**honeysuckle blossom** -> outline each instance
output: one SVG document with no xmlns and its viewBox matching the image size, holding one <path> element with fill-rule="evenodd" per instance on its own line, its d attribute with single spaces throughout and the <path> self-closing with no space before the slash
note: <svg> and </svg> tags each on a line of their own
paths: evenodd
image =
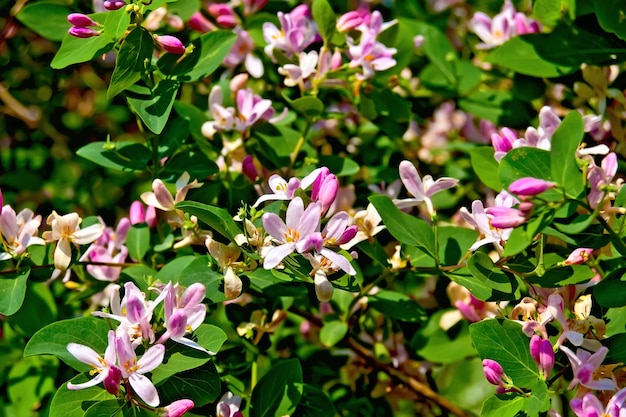
<svg viewBox="0 0 626 417">
<path fill-rule="evenodd" d="M 73 343 L 68 343 L 67 349 L 76 359 L 92 367 L 90 375 L 96 374 L 94 378 L 84 383 L 78 384 L 74 384 L 68 381 L 67 388 L 70 390 L 77 390 L 91 387 L 103 382 L 107 391 L 114 395 L 117 395 L 121 378 L 121 371 L 116 364 L 116 335 L 114 330 L 108 331 L 108 345 L 105 351 L 104 357 L 102 357 L 90 347 L 81 344 Z"/>
<path fill-rule="evenodd" d="M 285 76 L 284 81 L 285 86 L 292 87 L 298 85 L 302 91 L 311 87 L 310 78 L 316 73 L 319 57 L 317 51 L 313 51 L 309 52 L 301 52 L 299 55 L 299 61 L 298 65 L 294 64 L 285 64 L 277 70 L 280 74 Z"/>
<path fill-rule="evenodd" d="M 122 372 L 122 377 L 128 380 L 131 388 L 144 402 L 150 406 L 155 407 L 159 405 L 160 401 L 158 393 L 154 385 L 144 374 L 152 371 L 156 368 L 163 362 L 165 350 L 164 346 L 160 344 L 153 345 L 138 359 L 127 333 L 117 334 L 116 341 L 116 349 L 119 365 Z"/>
<path fill-rule="evenodd" d="M 88 38 L 101 35 L 103 30 L 91 28 L 94 27 L 99 28 L 103 26 L 93 20 L 89 16 L 79 13 L 72 13 L 67 16 L 68 22 L 73 25 L 68 31 L 69 34 L 75 37 L 82 38 Z"/>
<path fill-rule="evenodd" d="M 277 28 L 273 23 L 267 22 L 263 24 L 263 36 L 268 44 L 265 48 L 265 53 L 273 60 L 273 49 L 278 49 L 284 52 L 289 57 L 304 51 L 310 45 L 319 37 L 314 23 L 310 16 L 310 11 L 309 6 L 305 4 L 301 4 L 295 8 L 289 13 L 278 12 L 277 15 L 282 29 Z"/>
<path fill-rule="evenodd" d="M 536 21 L 527 17 L 522 13 L 516 12 L 513 5 L 510 0 L 506 0 L 500 12 L 492 18 L 482 12 L 476 12 L 470 22 L 469 27 L 483 42 L 477 45 L 477 49 L 489 49 L 502 44 L 512 37 L 529 33 L 535 33 L 540 31 L 540 26 Z"/>
<path fill-rule="evenodd" d="M 190 189 L 198 188 L 204 185 L 196 180 L 189 183 L 190 177 L 189 173 L 184 172 L 176 182 L 176 194 L 174 198 L 161 179 L 155 179 L 152 184 L 152 192 L 143 192 L 140 197 L 143 202 L 148 205 L 160 209 L 166 213 L 166 218 L 169 224 L 175 227 L 183 227 L 185 218 L 184 213 L 175 208 L 175 204 L 185 200 L 187 194 Z"/>
<path fill-rule="evenodd" d="M 373 205 L 369 203 L 365 210 L 361 210 L 354 214 L 351 220 L 352 224 L 356 225 L 358 229 L 355 237 L 348 242 L 341 245 L 341 249 L 349 249 L 360 242 L 365 240 L 372 241 L 374 236 L 387 227 L 380 224 L 382 222 L 382 218 Z"/>
<path fill-rule="evenodd" d="M 495 228 L 501 229 L 514 228 L 527 222 L 527 217 L 523 211 L 510 207 L 490 207 L 486 209 L 486 213 L 492 217 L 489 220 L 490 225 Z"/>
<path fill-rule="evenodd" d="M 212 3 L 208 5 L 207 10 L 220 26 L 230 29 L 235 28 L 239 23 L 239 19 L 237 15 L 234 11 L 231 5 L 226 3 Z"/>
<path fill-rule="evenodd" d="M 176 283 L 175 287 L 170 281 L 162 290 L 161 297 L 164 293 L 164 315 L 166 331 L 159 339 L 156 343 L 165 343 L 169 338 L 181 344 L 214 355 L 194 341 L 184 337 L 185 333 L 191 333 L 202 324 L 206 315 L 206 306 L 202 302 L 206 293 L 206 289 L 204 285 L 200 283 L 195 283 L 191 285 L 183 291 Z"/>
<path fill-rule="evenodd" d="M 428 212 L 432 217 L 435 213 L 431 198 L 435 194 L 443 190 L 451 188 L 457 185 L 458 179 L 446 177 L 442 177 L 434 181 L 431 175 L 426 175 L 422 179 L 414 165 L 409 161 L 401 161 L 399 169 L 400 177 L 409 194 L 414 197 L 406 199 L 397 199 L 393 200 L 395 205 L 400 209 L 411 207 L 426 202 Z"/>
<path fill-rule="evenodd" d="M 500 228 L 494 227 L 491 223 L 492 216 L 487 213 L 481 200 L 475 200 L 471 206 L 472 212 L 470 213 L 464 206 L 460 210 L 460 214 L 470 225 L 474 227 L 479 234 L 479 240 L 470 247 L 470 250 L 473 251 L 486 244 L 493 243 L 496 248 L 500 253 L 503 249 L 503 245 L 509 237 L 513 229 L 511 228 Z M 508 204 L 502 206 L 507 208 Z"/>
<path fill-rule="evenodd" d="M 502 367 L 498 362 L 491 359 L 484 359 L 482 362 L 483 370 L 485 377 L 490 384 L 503 388 L 507 388 L 511 386 L 511 379 L 505 373 Z"/>
<path fill-rule="evenodd" d="M 224 59 L 222 64 L 232 71 L 239 65 L 243 63 L 246 70 L 253 78 L 261 78 L 264 73 L 264 69 L 263 64 L 260 58 L 254 54 L 255 44 L 248 32 L 238 27 L 233 30 L 237 35 L 237 38 L 235 42 L 227 55 Z"/>
<path fill-rule="evenodd" d="M 575 353 L 564 345 L 559 348 L 566 354 L 570 361 L 574 377 L 569 386 L 570 390 L 580 384 L 587 388 L 597 390 L 615 390 L 616 386 L 613 380 L 606 378 L 598 380 L 594 379 L 594 374 L 601 365 L 609 349 L 603 346 L 593 354 L 583 349 L 577 349 Z"/>
<path fill-rule="evenodd" d="M 261 202 L 280 200 L 290 200 L 294 198 L 295 192 L 301 185 L 301 181 L 294 177 L 291 178 L 287 181 L 277 174 L 272 174 L 268 180 L 268 185 L 272 192 L 263 195 L 259 197 L 252 207 L 255 208 L 259 206 Z"/>
<path fill-rule="evenodd" d="M 128 249 L 124 244 L 126 240 L 126 236 L 131 225 L 129 218 L 121 218 L 114 232 L 112 228 L 106 228 L 102 235 L 90 246 L 81 258 L 81 260 L 88 259 L 96 263 L 108 263 L 117 264 L 124 263 L 128 255 Z M 91 264 L 86 266 L 87 271 L 95 278 L 102 281 L 114 281 L 118 279 L 122 268 L 109 265 L 103 265 Z"/>
<path fill-rule="evenodd" d="M 2 247 L 8 252 L 0 252 L 0 261 L 9 259 L 23 254 L 28 246 L 33 245 L 44 245 L 46 241 L 36 236 L 42 219 L 40 215 L 36 215 L 29 209 L 24 209 L 17 215 L 11 206 L 7 205 L 0 208 L 0 228 L 1 236 L 0 243 L 4 243 Z M 2 204 L 2 199 L 0 193 L 0 204 Z"/>
<path fill-rule="evenodd" d="M 265 213 L 262 217 L 263 226 L 266 230 L 279 245 L 270 248 L 266 253 L 263 262 L 264 269 L 271 269 L 277 266 L 287 256 L 295 251 L 302 253 L 314 247 L 320 248 L 323 243 L 323 239 L 319 232 L 320 224 L 321 208 L 319 204 L 311 203 L 305 210 L 303 200 L 299 197 L 295 197 L 290 203 L 287 209 L 285 222 L 277 215 L 273 213 Z"/>
<path fill-rule="evenodd" d="M 232 242 L 228 245 L 216 241 L 209 236 L 204 243 L 213 258 L 215 258 L 224 275 L 224 293 L 228 300 L 237 298 L 242 293 L 243 284 L 241 280 L 235 272 L 234 267 L 242 263 L 237 261 L 241 255 L 241 251 L 237 245 Z"/>
<path fill-rule="evenodd" d="M 348 46 L 347 54 L 350 59 L 349 67 L 354 68 L 361 67 L 362 72 L 356 74 L 357 78 L 363 80 L 374 77 L 376 71 L 383 71 L 391 68 L 396 65 L 396 61 L 393 57 L 397 52 L 397 48 L 389 48 L 380 42 L 371 34 L 367 32 L 362 35 L 358 44 L 350 37 L 345 38 Z"/>
<path fill-rule="evenodd" d="M 311 185 L 311 198 L 313 202 L 320 202 L 322 213 L 326 213 L 334 202 L 337 195 L 339 186 L 338 181 L 335 175 L 331 173 L 327 167 L 322 167 L 316 169 L 302 179 L 300 187 L 305 190 Z"/>
<path fill-rule="evenodd" d="M 179 39 L 174 36 L 170 35 L 153 35 L 153 37 L 156 42 L 161 48 L 167 52 L 172 54 L 181 55 L 185 53 L 186 49 L 183 43 Z"/>
<path fill-rule="evenodd" d="M 577 248 L 569 254 L 567 258 L 563 261 L 563 265 L 567 266 L 568 265 L 577 265 L 582 264 L 586 262 L 590 259 L 592 253 L 593 253 L 594 249 L 590 248 Z"/>
<path fill-rule="evenodd" d="M 468 290 L 464 287 L 452 281 L 447 286 L 446 291 L 451 303 L 456 309 L 444 313 L 441 318 L 439 324 L 442 329 L 448 330 L 462 318 L 472 323 L 481 321 L 486 318 L 494 318 L 500 310 L 495 302 L 487 302 L 479 300 Z"/>
<path fill-rule="evenodd" d="M 67 269 L 71 263 L 72 255 L 71 244 L 78 245 L 83 245 L 91 243 L 100 237 L 104 230 L 104 226 L 100 223 L 96 223 L 81 230 L 79 226 L 82 220 L 77 213 L 70 213 L 62 216 L 53 211 L 47 220 L 47 224 L 50 225 L 52 230 L 44 232 L 42 238 L 49 242 L 58 241 L 54 251 L 54 265 L 57 271 L 63 271 Z"/>
<path fill-rule="evenodd" d="M 240 410 L 242 398 L 239 396 L 235 395 L 231 392 L 226 392 L 220 399 L 217 405 L 216 410 L 216 417 L 243 417 L 242 413 L 238 410 Z"/>
<path fill-rule="evenodd" d="M 98 311 L 92 313 L 94 316 L 113 319 L 119 322 L 118 333 L 127 333 L 136 347 L 144 340 L 154 343 L 155 335 L 151 325 L 151 321 L 154 308 L 162 301 L 166 294 L 162 293 L 153 301 L 146 300 L 145 296 L 133 282 L 126 282 L 124 285 L 124 297 L 120 299 L 120 286 L 116 285 L 114 289 L 111 293 L 110 308 L 111 313 L 107 313 Z"/>
<path fill-rule="evenodd" d="M 599 167 L 593 163 L 593 159 L 587 174 L 587 178 L 590 188 L 588 196 L 588 200 L 591 207 L 594 208 L 601 204 L 609 191 L 607 187 L 611 184 L 614 177 L 617 172 L 618 165 L 617 160 L 617 156 L 615 153 L 611 152 L 603 159 Z"/>
<path fill-rule="evenodd" d="M 605 407 L 593 393 L 588 393 L 583 396 L 583 398 L 575 398 L 570 401 L 570 406 L 576 415 L 578 417 L 623 417 L 626 413 L 626 407 L 624 404 L 626 401 L 626 388 L 622 388 L 612 396 Z"/>
<path fill-rule="evenodd" d="M 137 200 L 131 203 L 129 211 L 129 219 L 132 225 L 136 225 L 138 224 L 145 223 L 151 228 L 156 226 L 157 222 L 157 218 L 156 211 L 154 206 L 148 205 L 146 208 L 141 201 Z"/>
</svg>

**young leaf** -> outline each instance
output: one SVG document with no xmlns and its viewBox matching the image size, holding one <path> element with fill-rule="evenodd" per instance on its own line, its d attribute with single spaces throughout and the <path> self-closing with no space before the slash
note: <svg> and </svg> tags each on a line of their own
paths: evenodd
<svg viewBox="0 0 626 417">
<path fill-rule="evenodd" d="M 109 87 L 107 91 L 107 98 L 110 99 L 131 86 L 141 79 L 142 74 L 145 70 L 146 64 L 151 59 L 154 47 L 154 43 L 152 37 L 147 30 L 142 27 L 137 27 L 127 35 L 118 53 L 116 61 L 116 65 L 112 75 Z"/>
<path fill-rule="evenodd" d="M 319 32 L 326 46 L 330 44 L 336 29 L 336 16 L 328 0 L 314 0 L 311 9 L 312 16 L 317 26 Z"/>
<path fill-rule="evenodd" d="M 476 147 L 470 151 L 470 156 L 473 170 L 482 182 L 493 190 L 498 191 L 503 189 L 497 174 L 499 166 L 498 162 L 494 157 L 494 150 L 492 146 Z"/>
<path fill-rule="evenodd" d="M 430 226 L 423 220 L 403 212 L 394 205 L 390 198 L 383 196 L 371 196 L 368 198 L 382 218 L 385 225 L 391 234 L 402 243 L 422 248 L 433 257 L 435 257 L 434 243 L 435 239 L 434 234 Z"/>
<path fill-rule="evenodd" d="M 125 141 L 109 143 L 100 141 L 90 143 L 77 150 L 76 154 L 101 166 L 122 171 L 146 171 L 147 163 L 150 160 L 151 154 L 149 150 L 146 146 L 136 142 Z"/>
<path fill-rule="evenodd" d="M 235 236 L 241 233 L 241 230 L 232 218 L 232 216 L 227 210 L 197 202 L 189 201 L 184 201 L 177 204 L 176 208 L 195 216 L 200 220 L 208 225 L 223 236 L 233 241 Z"/>
<path fill-rule="evenodd" d="M 497 300 L 516 299 L 517 297 L 516 291 L 518 286 L 516 280 L 508 277 L 500 268 L 496 267 L 487 254 L 480 252 L 475 252 L 473 256 L 467 261 L 467 268 L 474 278 L 478 280 L 493 290 L 492 297 Z"/>
<path fill-rule="evenodd" d="M 50 65 L 54 69 L 62 69 L 70 65 L 90 61 L 95 57 L 100 56 L 112 49 L 114 44 L 114 40 L 107 36 L 97 36 L 86 39 L 79 38 L 66 34 L 63 39 L 61 46 L 54 57 Z"/>
<path fill-rule="evenodd" d="M 320 340 L 325 346 L 330 347 L 335 345 L 344 338 L 348 331 L 348 327 L 346 323 L 338 320 L 333 320 L 324 324 L 320 332 Z"/>
<path fill-rule="evenodd" d="M 130 93 L 127 98 L 130 108 L 139 116 L 146 126 L 154 133 L 159 134 L 162 132 L 167 122 L 180 85 L 178 81 L 166 79 L 160 81 L 154 89 L 149 91 L 149 95 L 137 95 Z"/>
<path fill-rule="evenodd" d="M 0 278 L 0 314 L 7 316 L 11 316 L 19 310 L 25 298 L 27 281 L 30 271 L 30 267 L 26 267 L 10 274 L 3 275 Z"/>
<path fill-rule="evenodd" d="M 570 111 L 555 131 L 552 137 L 551 142 L 550 158 L 551 174 L 553 180 L 570 194 L 577 197 L 584 191 L 584 184 L 582 174 L 577 163 L 575 153 L 584 135 L 584 122 L 581 115 L 576 111 Z"/>
<path fill-rule="evenodd" d="M 133 225 L 128 231 L 126 243 L 130 257 L 136 260 L 142 260 L 145 255 L 150 248 L 150 229 L 144 224 L 142 225 Z"/>
</svg>

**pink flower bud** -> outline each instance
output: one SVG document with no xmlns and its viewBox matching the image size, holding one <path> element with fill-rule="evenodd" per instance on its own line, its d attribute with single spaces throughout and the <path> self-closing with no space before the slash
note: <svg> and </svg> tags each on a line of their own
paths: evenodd
<svg viewBox="0 0 626 417">
<path fill-rule="evenodd" d="M 143 204 L 137 200 L 131 203 L 129 215 L 130 219 L 132 225 L 140 224 L 145 222 L 145 210 Z"/>
<path fill-rule="evenodd" d="M 484 374 L 488 382 L 492 384 L 498 386 L 503 386 L 503 380 L 502 380 L 505 375 L 504 371 L 501 365 L 497 362 L 493 360 L 489 359 L 484 359 L 482 362 Z"/>
<path fill-rule="evenodd" d="M 243 160 L 242 163 L 242 171 L 251 181 L 255 182 L 258 178 L 258 172 L 254 164 L 252 155 L 246 155 Z"/>
<path fill-rule="evenodd" d="M 219 25 L 228 28 L 233 28 L 237 26 L 238 22 L 237 16 L 232 8 L 226 4 L 222 4 L 214 3 L 208 6 L 208 11 L 216 20 Z"/>
<path fill-rule="evenodd" d="M 79 27 L 98 26 L 98 23 L 92 20 L 89 16 L 79 13 L 70 13 L 67 17 L 68 22 L 74 26 Z"/>
<path fill-rule="evenodd" d="M 181 399 L 183 400 L 178 400 L 165 407 L 160 415 L 162 417 L 180 417 L 184 415 L 188 411 L 192 409 L 195 405 L 193 401 L 188 399 Z"/>
<path fill-rule="evenodd" d="M 593 248 L 578 248 L 573 251 L 563 263 L 563 265 L 575 265 L 582 264 L 588 261 L 590 257 L 593 252 Z"/>
<path fill-rule="evenodd" d="M 126 6 L 126 2 L 122 0 L 105 0 L 103 3 L 104 8 L 110 11 L 114 11 Z"/>
<path fill-rule="evenodd" d="M 340 237 L 335 241 L 335 245 L 339 246 L 340 245 L 344 244 L 352 240 L 356 235 L 358 231 L 358 226 L 356 225 L 352 225 L 348 227 L 347 227 Z"/>
<path fill-rule="evenodd" d="M 158 218 L 157 219 L 156 208 L 153 206 L 148 206 L 146 210 L 146 215 L 145 220 L 148 225 L 150 228 L 154 228 L 157 224 Z"/>
<path fill-rule="evenodd" d="M 68 31 L 68 33 L 72 36 L 80 38 L 89 38 L 93 37 L 98 36 L 102 33 L 101 32 L 90 28 L 82 27 L 78 27 L 72 26 Z"/>
<path fill-rule="evenodd" d="M 535 334 L 531 337 L 530 344 L 530 350 L 531 356 L 537 365 L 539 370 L 544 377 L 548 377 L 554 365 L 555 359 L 554 352 L 550 341 L 543 338 Z"/>
<path fill-rule="evenodd" d="M 120 384 L 122 376 L 121 369 L 114 365 L 111 365 L 109 368 L 108 373 L 103 382 L 105 389 L 111 394 L 116 396 L 119 392 Z"/>
<path fill-rule="evenodd" d="M 369 11 L 362 9 L 358 9 L 360 10 L 350 11 L 344 14 L 337 19 L 336 27 L 338 32 L 345 32 L 354 29 L 358 26 L 363 23 L 366 17 L 369 13 Z"/>
<path fill-rule="evenodd" d="M 203 16 L 201 12 L 198 11 L 193 14 L 189 20 L 188 24 L 192 29 L 202 33 L 206 33 L 217 29 L 210 21 Z"/>
<path fill-rule="evenodd" d="M 178 55 L 185 53 L 185 47 L 181 41 L 177 38 L 173 36 L 169 35 L 154 35 L 154 38 L 159 45 L 167 52 Z"/>
<path fill-rule="evenodd" d="M 494 216 L 490 220 L 491 226 L 502 229 L 509 228 L 513 228 L 525 223 L 527 219 L 521 211 L 513 208 L 503 207 L 491 207 L 486 209 L 487 214 Z"/>
<path fill-rule="evenodd" d="M 533 196 L 541 193 L 547 190 L 556 186 L 556 183 L 535 178 L 529 177 L 525 177 L 519 179 L 515 181 L 509 185 L 509 190 L 510 192 L 519 196 Z"/>
</svg>

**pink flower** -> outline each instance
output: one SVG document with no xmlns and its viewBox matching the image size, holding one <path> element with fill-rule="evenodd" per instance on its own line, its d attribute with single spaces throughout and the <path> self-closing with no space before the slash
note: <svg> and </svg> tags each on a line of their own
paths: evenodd
<svg viewBox="0 0 626 417">
<path fill-rule="evenodd" d="M 523 212 L 515 208 L 503 207 L 490 207 L 486 209 L 486 213 L 492 216 L 489 223 L 494 227 L 499 229 L 514 228 L 527 222 L 527 218 Z"/>
<path fill-rule="evenodd" d="M 303 201 L 300 197 L 296 197 L 290 203 L 287 209 L 285 222 L 277 215 L 273 213 L 265 213 L 262 217 L 263 226 L 270 235 L 280 245 L 272 247 L 268 250 L 263 261 L 263 267 L 266 269 L 271 269 L 275 267 L 287 256 L 295 251 L 302 253 L 309 250 L 313 247 L 320 248 L 324 241 L 319 232 L 321 211 L 320 205 L 315 203 L 310 204 L 305 210 Z"/>
<path fill-rule="evenodd" d="M 559 347 L 568 357 L 571 364 L 574 377 L 569 386 L 570 390 L 580 384 L 587 388 L 594 390 L 613 390 L 616 388 L 614 380 L 606 378 L 598 380 L 594 380 L 594 373 L 601 365 L 609 350 L 604 345 L 593 354 L 583 349 L 577 349 L 575 353 L 565 346 Z"/>
<path fill-rule="evenodd" d="M 232 394 L 232 392 L 228 392 L 223 395 L 217 405 L 216 409 L 216 413 L 217 417 L 242 417 L 240 409 L 242 398 L 239 396 Z"/>
<path fill-rule="evenodd" d="M 602 160 L 600 168 L 592 162 L 587 174 L 587 178 L 591 189 L 588 195 L 589 204 L 593 208 L 597 207 L 603 200 L 606 196 L 608 192 L 607 188 L 611 183 L 617 171 L 618 165 L 616 153 L 611 152 Z"/>
<path fill-rule="evenodd" d="M 160 401 L 158 393 L 154 385 L 144 374 L 152 371 L 156 368 L 163 362 L 165 350 L 164 346 L 159 344 L 151 346 L 138 360 L 127 333 L 123 333 L 116 338 L 116 350 L 123 377 L 128 380 L 133 391 L 148 405 L 154 407 L 158 406 Z"/>
<path fill-rule="evenodd" d="M 89 38 L 101 35 L 102 31 L 89 28 L 85 27 L 78 27 L 72 26 L 68 31 L 69 34 L 75 37 L 82 38 Z"/>
<path fill-rule="evenodd" d="M 91 348 L 82 344 L 70 343 L 67 346 L 67 350 L 78 360 L 91 366 L 90 375 L 97 375 L 88 382 L 79 384 L 75 384 L 68 382 L 67 386 L 69 390 L 77 390 L 91 387 L 107 380 L 106 385 L 108 385 L 107 390 L 116 396 L 117 392 L 113 392 L 116 385 L 119 390 L 119 384 L 121 377 L 119 370 L 116 365 L 116 355 L 115 342 L 116 338 L 115 331 L 110 330 L 108 334 L 108 345 L 105 351 L 104 358 L 99 355 Z"/>
<path fill-rule="evenodd" d="M 269 57 L 273 58 L 273 49 L 275 48 L 284 52 L 289 57 L 295 54 L 302 52 L 317 39 L 318 35 L 315 25 L 310 16 L 309 5 L 301 4 L 294 9 L 291 13 L 285 14 L 279 11 L 277 15 L 282 29 L 279 29 L 272 23 L 267 22 L 263 24 L 263 35 L 268 44 L 265 48 L 265 52 Z"/>
<path fill-rule="evenodd" d="M 623 405 L 626 400 L 626 388 L 623 388 L 614 394 L 609 401 L 605 408 L 604 406 L 593 393 L 587 393 L 582 399 L 578 398 L 575 398 L 570 401 L 570 405 L 577 417 L 623 417 L 626 412 L 626 407 Z"/>
<path fill-rule="evenodd" d="M 213 3 L 208 6 L 208 11 L 211 16 L 215 18 L 218 24 L 223 27 L 231 29 L 237 26 L 239 22 L 239 20 L 236 14 L 230 5 L 223 3 Z"/>
<path fill-rule="evenodd" d="M 422 202 L 426 203 L 428 211 L 431 216 L 435 213 L 431 198 L 435 194 L 446 189 L 454 187 L 458 183 L 457 179 L 446 177 L 439 178 L 435 182 L 430 175 L 426 175 L 422 179 L 414 165 L 409 161 L 401 161 L 399 169 L 400 173 L 400 177 L 408 192 L 413 198 L 399 200 L 395 198 L 394 203 L 399 209 L 402 209 L 420 204 Z"/>
<path fill-rule="evenodd" d="M 485 359 L 482 361 L 483 371 L 485 376 L 488 382 L 492 384 L 503 388 L 510 384 L 510 378 L 505 374 L 503 369 L 501 365 L 496 361 L 489 359 Z"/>
</svg>

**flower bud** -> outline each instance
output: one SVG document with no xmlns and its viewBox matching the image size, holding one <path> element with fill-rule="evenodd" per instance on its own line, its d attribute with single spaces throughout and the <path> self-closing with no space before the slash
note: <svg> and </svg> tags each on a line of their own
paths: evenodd
<svg viewBox="0 0 626 417">
<path fill-rule="evenodd" d="M 593 248 L 578 248 L 573 251 L 563 263 L 563 265 L 575 265 L 582 264 L 588 261 L 593 251 Z"/>
<path fill-rule="evenodd" d="M 169 35 L 154 35 L 154 38 L 159 45 L 167 52 L 174 54 L 181 55 L 186 51 L 185 47 L 181 41 L 177 38 L 173 36 Z"/>
<path fill-rule="evenodd" d="M 131 203 L 129 217 L 132 225 L 140 224 L 145 222 L 145 210 L 143 204 L 137 200 Z"/>
<path fill-rule="evenodd" d="M 219 25 L 226 28 L 233 28 L 238 25 L 238 20 L 236 15 L 234 11 L 230 5 L 224 4 L 213 3 L 208 6 L 208 11 L 216 20 Z"/>
<path fill-rule="evenodd" d="M 192 409 L 195 405 L 193 401 L 188 399 L 178 400 L 173 402 L 169 405 L 163 408 L 160 417 L 180 417 L 184 415 L 188 411 Z"/>
<path fill-rule="evenodd" d="M 90 28 L 72 26 L 68 31 L 68 33 L 72 36 L 80 38 L 89 38 L 93 37 L 98 36 L 102 33 L 101 32 Z"/>
<path fill-rule="evenodd" d="M 146 210 L 146 214 L 145 221 L 148 225 L 148 227 L 153 228 L 157 225 L 158 217 L 157 219 L 156 208 L 153 206 L 148 206 Z"/>
<path fill-rule="evenodd" d="M 114 11 L 126 6 L 126 2 L 122 0 L 105 0 L 103 3 L 104 8 L 110 11 Z"/>
<path fill-rule="evenodd" d="M 68 22 L 74 26 L 79 27 L 98 26 L 98 23 L 92 20 L 89 16 L 79 13 L 70 13 L 67 17 Z"/>
<path fill-rule="evenodd" d="M 216 27 L 208 20 L 203 16 L 201 12 L 198 11 L 193 14 L 188 21 L 188 24 L 192 29 L 202 33 L 206 33 L 211 31 L 216 30 Z"/>
<path fill-rule="evenodd" d="M 556 186 L 556 183 L 530 177 L 526 177 L 518 179 L 509 185 L 509 190 L 510 192 L 519 196 L 534 196 Z"/>
<path fill-rule="evenodd" d="M 504 371 L 501 365 L 497 362 L 493 360 L 489 359 L 484 359 L 482 362 L 483 367 L 483 371 L 487 381 L 493 385 L 499 386 L 503 386 L 503 377 L 505 377 Z"/>
<path fill-rule="evenodd" d="M 555 359 L 554 352 L 550 341 L 543 338 L 535 334 L 531 337 L 530 344 L 530 350 L 531 356 L 537 365 L 540 372 L 546 379 L 548 377 L 554 365 Z"/>
<path fill-rule="evenodd" d="M 332 297 L 333 293 L 333 287 L 331 282 L 327 278 L 326 274 L 322 271 L 318 270 L 315 274 L 314 280 L 316 296 L 320 302 L 325 302 L 329 301 Z"/>
<path fill-rule="evenodd" d="M 486 209 L 487 214 L 494 216 L 490 220 L 491 226 L 502 229 L 507 228 L 513 228 L 518 226 L 528 221 L 521 211 L 513 208 L 503 207 L 490 207 Z"/>
<path fill-rule="evenodd" d="M 114 365 L 111 365 L 109 368 L 108 373 L 106 377 L 103 382 L 105 389 L 111 394 L 117 396 L 119 392 L 120 384 L 122 376 L 121 369 Z"/>
<path fill-rule="evenodd" d="M 254 163 L 252 155 L 246 155 L 243 160 L 242 163 L 242 172 L 253 182 L 255 182 L 258 178 L 259 177 L 258 172 L 254 164 Z"/>
</svg>

